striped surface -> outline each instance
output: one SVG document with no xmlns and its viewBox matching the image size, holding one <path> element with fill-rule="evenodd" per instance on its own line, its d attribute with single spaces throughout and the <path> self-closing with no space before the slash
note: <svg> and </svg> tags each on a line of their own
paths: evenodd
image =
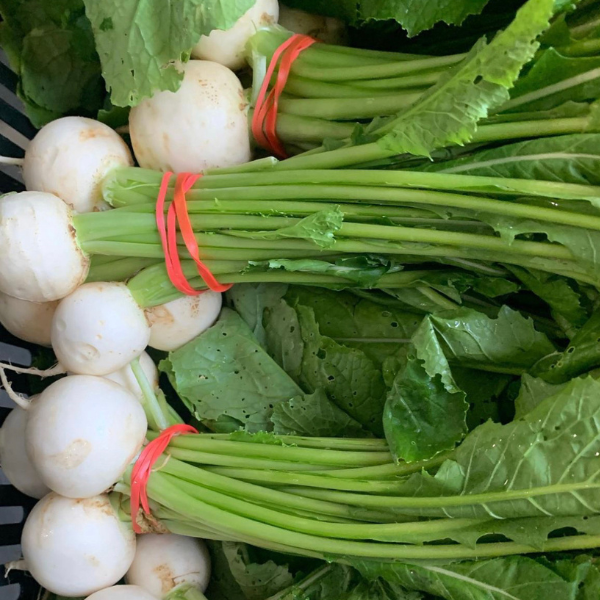
<svg viewBox="0 0 600 600">
<path fill-rule="evenodd" d="M 15 157 L 23 157 L 28 141 L 36 131 L 23 113 L 22 106 L 15 93 L 17 82 L 16 77 L 8 67 L 4 55 L 0 53 L 0 155 Z M 24 517 L 35 501 L 21 494 L 11 487 L 0 469 L 0 565 L 20 558 L 20 534 Z M 35 600 L 39 592 L 34 580 L 22 572 L 11 572 L 5 579 L 1 570 L 0 575 L 0 600 Z M 31 360 L 31 346 L 23 343 L 8 334 L 0 326 L 0 362 L 9 362 L 25 366 L 29 365 Z M 0 165 L 0 193 L 24 190 L 19 168 L 12 166 Z M 4 391 L 0 389 L 0 424 L 14 405 Z M 14 378 L 15 389 L 27 394 L 26 377 Z"/>
</svg>

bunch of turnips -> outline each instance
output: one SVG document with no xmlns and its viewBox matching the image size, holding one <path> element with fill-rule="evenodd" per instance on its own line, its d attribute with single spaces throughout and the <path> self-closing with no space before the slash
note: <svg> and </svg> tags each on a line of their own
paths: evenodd
<svg viewBox="0 0 600 600">
<path fill-rule="evenodd" d="M 294 7 L 320 6 L 327 15 L 315 16 L 270 0 L 231 0 L 167 3 L 160 22 L 135 0 L 121 0 L 108 15 L 109 1 L 73 0 L 83 6 L 48 18 L 72 40 L 89 37 L 73 64 L 88 61 L 107 86 L 103 107 L 52 109 L 41 102 L 48 89 L 26 81 L 30 38 L 6 49 L 21 74 L 19 93 L 37 116 L 49 115 L 20 161 L 26 191 L 0 196 L 0 326 L 56 362 L 46 369 L 0 363 L 0 383 L 16 405 L 0 429 L 0 465 L 15 489 L 38 500 L 23 525 L 22 558 L 7 567 L 27 570 L 49 594 L 92 600 L 204 600 L 230 571 L 231 600 L 313 600 L 424 597 L 531 600 L 530 581 L 570 589 L 556 600 L 580 600 L 580 589 L 600 590 L 597 560 L 581 553 L 600 548 L 599 324 L 600 288 L 600 111 L 598 19 L 600 0 L 578 3 L 526 0 L 499 15 L 481 14 L 487 36 L 473 44 L 470 19 L 453 43 L 411 39 L 438 21 L 457 26 L 477 9 L 436 6 L 432 23 L 416 8 L 290 0 Z M 408 32 L 393 50 L 346 46 L 361 33 L 385 32 L 392 18 Z M 19 393 L 11 371 L 48 379 L 30 398 Z M 10 45 L 16 17 L 2 8 L 1 42 Z"/>
</svg>

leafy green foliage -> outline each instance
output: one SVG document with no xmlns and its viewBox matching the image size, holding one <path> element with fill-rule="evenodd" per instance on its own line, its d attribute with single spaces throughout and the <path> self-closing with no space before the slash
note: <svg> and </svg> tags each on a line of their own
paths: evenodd
<svg viewBox="0 0 600 600">
<path fill-rule="evenodd" d="M 0 11 L 3 21 L 0 27 L 0 44 L 7 54 L 12 68 L 19 77 L 18 92 L 26 107 L 28 116 L 34 125 L 39 127 L 54 119 L 67 114 L 80 114 L 93 117 L 103 104 L 105 94 L 99 61 L 90 24 L 86 17 L 82 0 L 1 0 Z"/>
<path fill-rule="evenodd" d="M 549 598 L 556 600 L 573 600 L 577 591 L 578 578 L 574 581 L 563 577 L 552 569 L 528 557 L 516 556 L 505 558 L 444 564 L 435 564 L 421 563 L 417 564 L 362 562 L 353 561 L 353 565 L 366 577 L 370 579 L 380 578 L 393 584 L 398 584 L 410 589 L 424 591 L 449 600 L 462 600 L 468 598 L 474 600 L 545 600 Z"/>
<path fill-rule="evenodd" d="M 535 375 L 551 383 L 565 383 L 570 379 L 587 372 L 600 364 L 600 312 L 596 311 L 574 336 L 566 350 L 562 352 L 555 352 L 538 361 L 531 372 Z"/>
<path fill-rule="evenodd" d="M 469 156 L 451 161 L 432 163 L 421 170 L 469 175 L 531 179 L 594 185 L 600 184 L 600 134 L 575 134 L 571 135 L 533 139 L 477 152 Z"/>
<path fill-rule="evenodd" d="M 276 404 L 271 419 L 274 425 L 274 432 L 278 434 L 290 434 L 323 437 L 365 437 L 365 431 L 360 424 L 330 400 L 321 388 L 314 393 L 295 397 L 286 402 Z"/>
<path fill-rule="evenodd" d="M 439 507 L 403 508 L 403 512 L 432 516 L 483 518 L 490 517 L 497 519 L 542 516 L 572 516 L 593 514 L 598 511 L 597 455 L 600 450 L 600 383 L 589 377 L 575 380 L 545 399 L 520 419 L 504 425 L 489 422 L 470 432 L 456 451 L 455 459 L 446 461 L 433 477 L 425 473 L 411 476 L 406 485 L 406 495 L 421 497 L 440 497 Z M 446 495 L 455 497 L 447 504 L 442 500 Z"/>
<path fill-rule="evenodd" d="M 518 12 L 513 22 L 488 44 L 482 40 L 476 45 L 463 62 L 420 97 L 417 101 L 390 124 L 383 128 L 386 134 L 377 141 L 384 149 L 396 154 L 408 153 L 427 157 L 437 148 L 453 144 L 464 144 L 472 138 L 477 128 L 477 123 L 509 99 L 509 91 L 524 65 L 533 57 L 540 44 L 535 40 L 548 26 L 554 11 L 554 0 L 529 0 Z"/>
<path fill-rule="evenodd" d="M 573 58 L 563 56 L 552 48 L 545 50 L 526 75 L 520 78 L 512 92 L 512 99 L 506 107 L 511 111 L 524 111 L 547 110 L 554 108 L 568 101 L 573 102 L 579 102 L 597 99 L 600 92 L 600 83 L 594 71 L 600 66 L 600 57 L 583 57 Z"/>
<path fill-rule="evenodd" d="M 332 2 L 325 0 L 288 0 L 287 4 L 292 7 L 329 16 L 340 18 L 353 25 L 359 25 L 365 21 L 378 20 L 394 20 L 401 24 L 410 36 L 414 36 L 423 31 L 429 29 L 439 22 L 444 22 L 453 25 L 460 25 L 467 16 L 480 13 L 489 0 L 460 0 L 448 3 L 442 0 L 428 0 L 421 2 L 414 0 L 387 0 L 383 2 L 376 0 L 361 0 L 357 1 L 343 0 Z"/>
<path fill-rule="evenodd" d="M 254 4 L 254 0 L 184 0 L 174 3 L 166 3 L 160 0 L 84 0 L 87 15 L 91 23 L 106 85 L 110 91 L 112 103 L 116 106 L 134 106 L 147 97 L 160 90 L 176 91 L 181 83 L 182 74 L 174 62 L 188 59 L 190 50 L 198 41 L 201 35 L 206 35 L 215 29 L 228 29 Z"/>
<path fill-rule="evenodd" d="M 286 238 L 305 239 L 313 242 L 318 246 L 324 248 L 330 248 L 335 242 L 334 234 L 338 231 L 342 224 L 343 220 L 343 212 L 337 207 L 333 209 L 322 210 L 300 220 L 297 224 L 275 230 L 267 231 L 231 231 L 230 235 L 252 239 L 259 239 L 272 240 Z"/>
<path fill-rule="evenodd" d="M 412 347 L 406 367 L 397 375 L 387 399 L 384 417 L 386 438 L 395 457 L 409 462 L 428 459 L 443 451 L 451 449 L 460 441 L 467 430 L 466 418 L 468 405 L 465 393 L 456 385 L 450 366 L 451 362 L 465 366 L 511 373 L 515 370 L 526 370 L 542 357 L 553 351 L 553 347 L 544 334 L 535 330 L 533 322 L 503 306 L 495 320 L 474 310 L 466 309 L 426 316 L 412 338 Z"/>
<path fill-rule="evenodd" d="M 263 600 L 291 585 L 293 581 L 293 577 L 287 566 L 279 564 L 270 559 L 264 562 L 255 562 L 257 557 L 252 556 L 252 549 L 244 544 L 229 542 L 210 542 L 210 547 L 212 562 L 211 575 L 209 587 L 206 593 L 213 600 Z"/>
<path fill-rule="evenodd" d="M 188 408 L 200 419 L 216 431 L 232 431 L 242 427 L 252 432 L 273 428 L 270 420 L 275 404 L 286 401 L 303 392 L 267 354 L 254 338 L 250 330 L 238 315 L 228 309 L 223 309 L 220 319 L 216 324 L 198 337 L 174 352 L 170 353 L 169 358 L 160 363 L 160 369 L 167 373 L 174 387 Z"/>
</svg>

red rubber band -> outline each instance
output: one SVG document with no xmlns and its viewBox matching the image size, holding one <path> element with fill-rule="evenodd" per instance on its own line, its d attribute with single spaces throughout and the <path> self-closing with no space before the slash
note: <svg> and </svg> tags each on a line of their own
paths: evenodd
<svg viewBox="0 0 600 600">
<path fill-rule="evenodd" d="M 256 101 L 252 122 L 252 132 L 257 144 L 270 151 L 279 158 L 287 158 L 287 154 L 283 145 L 276 132 L 276 128 L 279 100 L 287 82 L 291 68 L 294 62 L 302 52 L 316 42 L 314 38 L 301 34 L 295 34 L 278 47 L 271 60 Z M 276 67 L 281 58 L 278 74 L 273 88 L 267 96 L 268 87 Z"/>
<path fill-rule="evenodd" d="M 157 438 L 147 444 L 141 453 L 133 467 L 131 477 L 131 493 L 130 497 L 132 526 L 135 533 L 141 534 L 142 530 L 137 521 L 137 517 L 141 506 L 145 514 L 150 515 L 150 511 L 149 502 L 147 494 L 147 483 L 152 472 L 152 468 L 158 459 L 166 449 L 173 437 L 180 435 L 199 433 L 195 428 L 189 425 L 181 424 L 177 424 L 163 430 Z"/>
<path fill-rule="evenodd" d="M 200 258 L 198 245 L 193 230 L 187 209 L 186 194 L 201 175 L 197 174 L 182 173 L 177 176 L 173 202 L 169 206 L 165 223 L 164 207 L 172 172 L 167 172 L 163 175 L 156 203 L 156 222 L 165 258 L 165 263 L 169 279 L 177 290 L 184 294 L 194 296 L 201 295 L 205 291 L 192 288 L 184 273 L 182 268 L 177 245 L 177 224 L 187 249 L 196 266 L 199 274 L 210 290 L 217 292 L 224 292 L 231 288 L 232 284 L 220 284 L 209 269 Z"/>
</svg>

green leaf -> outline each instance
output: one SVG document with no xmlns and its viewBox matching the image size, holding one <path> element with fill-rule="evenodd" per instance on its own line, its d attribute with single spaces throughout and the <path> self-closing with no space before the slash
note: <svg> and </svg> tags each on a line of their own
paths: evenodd
<svg viewBox="0 0 600 600">
<path fill-rule="evenodd" d="M 255 562 L 251 556 L 252 550 L 248 545 L 232 542 L 210 542 L 210 546 L 212 562 L 210 583 L 206 593 L 212 600 L 263 600 L 291 585 L 293 581 L 293 577 L 287 566 L 278 564 L 271 560 L 264 562 Z"/>
<path fill-rule="evenodd" d="M 600 365 L 600 311 L 596 311 L 571 340 L 570 344 L 564 352 L 553 352 L 536 363 L 531 373 L 551 383 L 563 383 L 572 378 L 587 372 Z"/>
<path fill-rule="evenodd" d="M 359 256 L 340 257 L 330 262 L 325 260 L 315 259 L 275 259 L 268 261 L 258 262 L 250 261 L 251 270 L 259 269 L 263 270 L 274 269 L 280 269 L 292 272 L 321 273 L 343 278 L 358 284 L 363 287 L 373 287 L 382 275 L 391 272 L 396 272 L 402 268 L 385 256 L 373 255 L 357 255 Z"/>
<path fill-rule="evenodd" d="M 499 311 L 497 318 L 491 318 L 484 314 L 471 309 L 460 309 L 456 311 L 428 316 L 417 332 L 413 338 L 418 357 L 425 362 L 425 366 L 431 377 L 444 370 L 439 354 L 431 352 L 433 342 L 429 332 L 430 327 L 435 333 L 435 339 L 439 341 L 444 355 L 450 363 L 484 369 L 488 368 L 496 372 L 514 372 L 527 370 L 541 358 L 555 349 L 546 336 L 535 329 L 533 321 L 524 317 L 518 312 L 504 306 Z"/>
<path fill-rule="evenodd" d="M 600 93 L 600 78 L 597 71 L 600 66 L 600 57 L 592 57 L 572 58 L 563 56 L 553 48 L 545 50 L 526 75 L 520 78 L 516 84 L 511 94 L 511 100 L 506 106 L 506 110 L 519 112 L 552 109 L 568 101 L 579 102 L 597 99 Z"/>
<path fill-rule="evenodd" d="M 261 345 L 265 348 L 265 332 L 263 324 L 263 315 L 265 309 L 277 303 L 284 295 L 287 289 L 287 285 L 283 284 L 247 283 L 249 284 L 237 284 L 230 289 L 226 294 L 226 298 L 252 331 L 254 335 Z"/>
<path fill-rule="evenodd" d="M 322 388 L 331 400 L 340 408 L 367 429 L 377 434 L 382 434 L 382 424 L 381 420 L 385 401 L 385 386 L 380 368 L 364 354 L 361 350 L 340 345 L 330 338 L 321 335 L 312 309 L 299 305 L 296 310 L 304 344 L 300 382 L 307 391 L 312 392 Z"/>
<path fill-rule="evenodd" d="M 519 394 L 515 400 L 515 419 L 521 418 L 539 405 L 542 401 L 558 392 L 563 388 L 565 384 L 552 384 L 547 382 L 540 378 L 535 378 L 528 374 L 523 374 Z"/>
<path fill-rule="evenodd" d="M 254 4 L 254 0 L 181 0 L 177 2 L 165 2 L 161 0 L 84 0 L 87 16 L 91 22 L 106 84 L 111 94 L 111 101 L 116 106 L 135 106 L 143 99 L 160 90 L 176 91 L 181 83 L 182 73 L 174 63 L 188 58 L 191 49 L 202 35 L 207 35 L 214 29 L 228 29 Z"/>
<path fill-rule="evenodd" d="M 364 437 L 366 433 L 359 423 L 338 407 L 329 399 L 323 390 L 318 390 L 313 394 L 295 397 L 286 402 L 281 402 L 275 406 L 271 419 L 274 425 L 274 433 L 279 434 L 288 434 L 318 437 Z"/>
<path fill-rule="evenodd" d="M 455 459 L 446 461 L 433 477 L 426 473 L 413 475 L 406 483 L 404 496 L 415 496 L 415 506 L 401 508 L 402 513 L 426 516 L 506 519 L 542 516 L 583 516 L 596 514 L 600 508 L 597 478 L 600 464 L 600 383 L 589 377 L 573 380 L 553 395 L 548 397 L 520 419 L 505 425 L 488 422 L 469 433 L 455 452 Z M 417 506 L 420 497 L 439 498 L 434 506 Z"/>
<path fill-rule="evenodd" d="M 466 157 L 451 161 L 434 163 L 419 170 L 492 177 L 516 178 L 553 181 L 589 185 L 600 185 L 600 134 L 575 134 L 563 136 L 541 138 L 510 144 L 487 150 L 483 150 Z"/>
<path fill-rule="evenodd" d="M 288 0 L 286 4 L 292 7 L 328 16 L 340 18 L 353 25 L 359 25 L 365 21 L 378 20 L 394 20 L 401 24 L 411 38 L 422 31 L 432 28 L 437 22 L 444 22 L 451 25 L 461 25 L 467 16 L 480 13 L 489 0 L 455 0 L 450 3 L 440 0 L 361 0 L 357 1 L 345 0 L 339 0 L 332 2 L 325 0 Z"/>
<path fill-rule="evenodd" d="M 515 556 L 477 561 L 471 561 L 441 565 L 422 563 L 418 564 L 382 563 L 363 561 L 352 561 L 353 565 L 366 577 L 370 579 L 381 578 L 388 582 L 401 585 L 409 589 L 423 591 L 450 600 L 542 600 L 574 600 L 577 589 L 577 582 L 566 580 L 551 569 L 528 557 Z"/>
<path fill-rule="evenodd" d="M 475 46 L 466 59 L 419 98 L 414 105 L 403 112 L 391 124 L 384 127 L 385 135 L 379 139 L 378 144 L 394 154 L 408 153 L 428 157 L 434 149 L 453 144 L 463 145 L 472 138 L 477 128 L 477 123 L 509 99 L 509 91 L 524 65 L 534 56 L 539 45 L 536 39 L 547 28 L 554 11 L 554 0 L 529 0 L 518 12 L 513 22 L 488 44 L 482 40 Z"/>
<path fill-rule="evenodd" d="M 406 349 L 412 335 L 423 318 L 413 312 L 403 311 L 394 306 L 380 304 L 348 292 L 339 292 L 325 289 L 291 285 L 285 297 L 292 305 L 301 304 L 313 310 L 321 334 L 330 338 L 340 344 L 363 351 L 373 361 L 381 365 L 389 357 L 397 355 L 399 351 Z"/>
<path fill-rule="evenodd" d="M 506 268 L 519 278 L 527 288 L 547 303 L 551 308 L 555 317 L 559 315 L 568 323 L 569 327 L 567 334 L 573 333 L 586 322 L 589 316 L 582 304 L 582 295 L 574 289 L 572 280 L 563 277 L 540 271 L 524 269 L 507 264 Z"/>
<path fill-rule="evenodd" d="M 408 463 L 428 459 L 442 452 L 453 448 L 466 432 L 466 414 L 468 406 L 465 400 L 465 393 L 454 385 L 450 389 L 442 383 L 442 375 L 438 374 L 432 378 L 426 371 L 423 362 L 412 356 L 403 370 L 398 373 L 388 394 L 385 406 L 383 419 L 385 435 L 394 458 L 398 462 L 403 461 Z"/>
<path fill-rule="evenodd" d="M 341 228 L 343 221 L 343 214 L 339 207 L 323 210 L 314 213 L 300 220 L 297 224 L 276 230 L 268 231 L 236 231 L 232 230 L 228 232 L 229 235 L 251 239 L 275 240 L 285 238 L 303 239 L 311 241 L 321 248 L 331 248 L 335 243 L 335 239 L 334 234 Z"/>
<path fill-rule="evenodd" d="M 187 344 L 170 354 L 168 358 L 160 363 L 160 369 L 168 374 L 170 381 L 182 400 L 198 419 L 215 431 L 226 432 L 242 428 L 252 432 L 272 429 L 271 417 L 275 405 L 300 395 L 302 391 L 265 351 L 259 344 L 248 327 L 236 313 L 225 308 L 216 324 Z"/>
<path fill-rule="evenodd" d="M 12 68 L 19 77 L 18 93 L 25 104 L 28 116 L 35 126 L 39 127 L 51 120 L 69 114 L 80 114 L 86 116 L 94 116 L 103 103 L 105 94 L 98 57 L 96 53 L 90 24 L 86 17 L 82 0 L 1 0 L 0 13 L 3 19 L 0 29 L 0 43 L 7 54 Z"/>
</svg>

